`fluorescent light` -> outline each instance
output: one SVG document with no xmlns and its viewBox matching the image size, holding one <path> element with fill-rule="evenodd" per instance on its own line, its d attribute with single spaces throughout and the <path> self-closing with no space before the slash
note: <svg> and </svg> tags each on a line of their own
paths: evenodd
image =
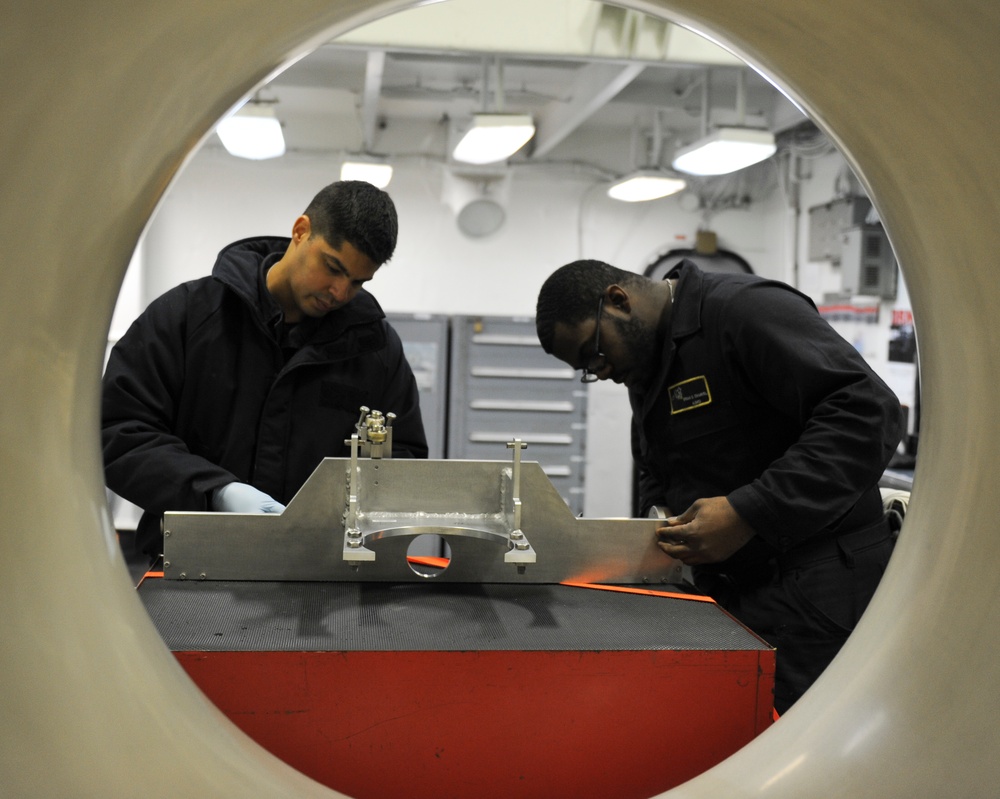
<svg viewBox="0 0 1000 799">
<path fill-rule="evenodd" d="M 720 127 L 704 138 L 676 152 L 672 165 L 676 170 L 695 175 L 718 175 L 734 172 L 759 162 L 773 155 L 776 149 L 774 136 L 769 131 L 736 127 Z"/>
<path fill-rule="evenodd" d="M 683 190 L 686 186 L 686 181 L 678 177 L 655 170 L 639 170 L 624 177 L 612 184 L 608 189 L 608 196 L 614 199 L 627 202 L 636 202 L 654 200 L 674 194 Z"/>
<path fill-rule="evenodd" d="M 348 160 L 341 165 L 340 180 L 355 180 L 368 182 L 380 189 L 385 188 L 391 180 L 393 173 L 393 167 L 387 163 L 376 161 L 354 161 Z"/>
<path fill-rule="evenodd" d="M 512 155 L 530 140 L 536 130 L 530 115 L 492 113 L 478 113 L 473 116 L 472 124 L 454 149 L 453 156 L 455 160 L 474 164 L 486 164 L 504 160 Z"/>
<path fill-rule="evenodd" d="M 280 123 L 270 105 L 249 102 L 231 116 L 220 122 L 217 128 L 218 135 L 228 152 L 234 156 L 256 160 L 260 160 L 282 156 L 286 151 Z"/>
</svg>

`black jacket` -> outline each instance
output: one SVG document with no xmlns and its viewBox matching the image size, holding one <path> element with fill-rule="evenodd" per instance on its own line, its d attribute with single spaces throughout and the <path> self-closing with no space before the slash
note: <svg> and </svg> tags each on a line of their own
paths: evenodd
<svg viewBox="0 0 1000 799">
<path fill-rule="evenodd" d="M 876 522 L 882 511 L 877 484 L 902 435 L 902 414 L 897 398 L 849 343 L 820 317 L 810 299 L 785 284 L 753 276 L 705 274 L 691 262 L 683 262 L 670 276 L 679 278 L 669 334 L 663 348 L 660 370 L 649 388 L 630 392 L 634 414 L 633 449 L 640 470 L 639 493 L 643 512 L 653 504 L 665 504 L 675 515 L 683 512 L 698 498 L 724 495 L 772 552 L 781 553 Z"/>
<path fill-rule="evenodd" d="M 151 555 L 159 551 L 159 518 L 165 510 L 208 511 L 210 492 L 234 480 L 249 483 L 286 505 L 324 456 L 344 456 L 361 406 L 397 414 L 393 436 L 395 456 L 427 457 L 427 447 L 418 402 L 418 389 L 399 339 L 374 298 L 363 290 L 346 306 L 323 317 L 304 319 L 286 335 L 281 332 L 281 312 L 264 284 L 266 270 L 282 256 L 290 240 L 270 237 L 238 241 L 221 251 L 211 276 L 181 284 L 153 301 L 111 352 L 103 381 L 102 438 L 107 487 L 144 510 L 136 542 Z"/>
</svg>

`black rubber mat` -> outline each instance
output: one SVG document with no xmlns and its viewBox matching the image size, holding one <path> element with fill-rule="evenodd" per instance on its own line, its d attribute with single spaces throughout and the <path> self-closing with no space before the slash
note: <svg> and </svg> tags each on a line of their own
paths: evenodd
<svg viewBox="0 0 1000 799">
<path fill-rule="evenodd" d="M 138 592 L 163 639 L 172 651 L 442 651 L 487 650 L 555 651 L 570 650 L 756 650 L 768 647 L 712 603 L 555 585 L 216 582 L 186 582 L 151 579 L 141 585 Z"/>
</svg>

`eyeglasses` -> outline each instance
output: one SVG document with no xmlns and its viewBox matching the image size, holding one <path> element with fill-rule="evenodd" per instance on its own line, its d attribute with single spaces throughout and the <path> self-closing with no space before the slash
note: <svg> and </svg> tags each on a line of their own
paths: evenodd
<svg viewBox="0 0 1000 799">
<path fill-rule="evenodd" d="M 604 297 L 603 293 L 599 300 L 596 318 L 596 327 L 593 345 L 594 353 L 589 359 L 586 364 L 582 369 L 581 383 L 587 383 L 597 382 L 600 379 L 596 373 L 605 367 L 606 361 L 604 354 L 600 350 L 600 330 L 603 308 Z"/>
</svg>

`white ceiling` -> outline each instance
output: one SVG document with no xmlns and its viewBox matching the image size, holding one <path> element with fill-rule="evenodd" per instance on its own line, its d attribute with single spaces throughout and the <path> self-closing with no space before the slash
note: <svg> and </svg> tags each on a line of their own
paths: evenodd
<svg viewBox="0 0 1000 799">
<path fill-rule="evenodd" d="M 517 7 L 528 0 L 456 0 L 394 16 L 394 27 L 371 25 L 323 46 L 290 67 L 257 93 L 260 99 L 275 101 L 290 152 L 331 153 L 340 156 L 367 151 L 396 159 L 425 159 L 448 162 L 450 128 L 480 109 L 533 114 L 538 129 L 534 140 L 511 159 L 511 164 L 570 164 L 611 176 L 656 163 L 668 167 L 673 150 L 701 136 L 707 106 L 709 124 L 739 123 L 738 100 L 743 97 L 743 122 L 780 133 L 808 124 L 804 116 L 764 78 L 719 47 L 665 22 L 589 0 L 563 0 L 562 17 L 577 14 L 568 38 L 560 30 L 535 30 Z M 473 36 L 467 20 L 455 15 L 472 9 L 480 21 Z M 501 24 L 488 14 L 504 14 Z"/>
</svg>

